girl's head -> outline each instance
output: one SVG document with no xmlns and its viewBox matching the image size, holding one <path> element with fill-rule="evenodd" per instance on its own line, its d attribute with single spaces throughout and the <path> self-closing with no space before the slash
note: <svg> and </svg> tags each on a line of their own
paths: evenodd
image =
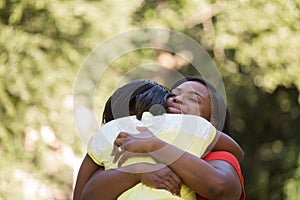
<svg viewBox="0 0 300 200">
<path fill-rule="evenodd" d="M 159 115 L 165 113 L 166 104 L 166 100 L 169 94 L 168 90 L 162 86 L 152 81 L 148 80 L 135 80 L 117 89 L 107 101 L 103 112 L 102 123 L 106 123 L 114 119 L 115 119 L 132 115 L 136 115 L 138 119 L 141 119 L 143 112 L 148 111 L 155 115 Z"/>
<path fill-rule="evenodd" d="M 213 86 L 201 78 L 197 77 L 185 77 L 175 83 L 172 87 L 172 91 L 173 95 L 168 100 L 167 112 L 176 113 L 191 114 L 198 115 L 206 119 L 216 126 L 217 129 L 229 134 L 231 130 L 230 116 L 225 103 L 222 97 L 218 93 Z"/>
</svg>

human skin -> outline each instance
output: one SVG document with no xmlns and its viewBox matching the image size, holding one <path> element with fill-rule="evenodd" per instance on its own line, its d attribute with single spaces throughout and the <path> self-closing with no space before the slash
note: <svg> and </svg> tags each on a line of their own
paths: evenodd
<svg viewBox="0 0 300 200">
<path fill-rule="evenodd" d="M 122 147 L 124 150 L 132 152 L 152 152 L 165 146 L 165 151 L 161 151 L 160 154 L 150 154 L 154 159 L 160 163 L 166 164 L 171 171 L 185 184 L 200 195 L 208 199 L 238 199 L 241 193 L 241 184 L 234 168 L 227 162 L 220 160 L 215 160 L 206 162 L 199 158 L 183 151 L 171 145 L 168 145 L 155 137 L 151 137 L 151 141 L 141 140 L 138 141 L 128 133 L 122 133 L 116 141 L 117 145 Z M 117 170 L 109 170 L 99 173 L 100 169 L 87 183 L 82 195 L 83 199 L 91 199 L 99 197 L 105 197 L 105 199 L 115 199 L 125 191 L 141 181 L 143 175 L 132 173 L 127 173 Z M 198 82 L 190 81 L 180 85 L 172 91 L 177 95 L 168 99 L 168 104 L 167 111 L 173 113 L 180 113 L 198 115 L 210 120 L 210 99 L 208 90 L 205 86 Z M 169 189 L 165 188 L 173 193 L 171 188 L 176 188 L 176 181 L 168 181 Z M 176 161 L 171 163 L 163 158 L 171 158 L 173 155 L 180 155 Z M 140 131 L 143 133 L 149 131 L 144 129 Z M 161 184 L 167 180 L 161 180 Z M 175 195 L 178 191 L 174 190 Z M 106 187 L 109 183 L 110 187 Z M 149 145 L 142 145 L 143 143 Z"/>
<path fill-rule="evenodd" d="M 111 200 L 115 199 L 125 191 L 131 188 L 137 184 L 137 183 L 142 182 L 146 185 L 150 187 L 160 189 L 164 189 L 170 191 L 172 194 L 179 195 L 180 188 L 182 182 L 179 176 L 174 173 L 168 166 L 163 167 L 160 163 L 159 167 L 155 165 L 147 163 L 140 163 L 123 167 L 123 170 L 113 169 L 104 170 L 103 168 L 95 164 L 88 154 L 85 157 L 81 166 L 87 166 L 89 167 L 80 168 L 73 195 L 73 200 L 82 199 L 99 199 L 100 196 L 103 199 Z M 131 173 L 134 172 L 141 172 L 146 169 L 147 168 L 148 173 Z"/>
</svg>

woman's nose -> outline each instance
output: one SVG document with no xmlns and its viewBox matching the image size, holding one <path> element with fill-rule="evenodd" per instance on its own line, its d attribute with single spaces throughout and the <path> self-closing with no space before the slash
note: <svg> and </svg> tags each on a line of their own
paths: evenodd
<svg viewBox="0 0 300 200">
<path fill-rule="evenodd" d="M 174 96 L 173 98 L 173 102 L 181 104 L 183 102 L 181 97 L 179 96 Z"/>
</svg>

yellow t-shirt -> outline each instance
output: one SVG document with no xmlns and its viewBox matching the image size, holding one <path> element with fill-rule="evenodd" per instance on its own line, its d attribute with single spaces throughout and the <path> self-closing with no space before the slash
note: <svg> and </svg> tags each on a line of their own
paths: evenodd
<svg viewBox="0 0 300 200">
<path fill-rule="evenodd" d="M 148 128 L 154 135 L 162 140 L 196 156 L 200 157 L 204 154 L 208 147 L 212 142 L 216 135 L 216 130 L 212 125 L 212 124 L 203 118 L 193 115 L 171 114 L 166 114 L 158 116 L 153 116 L 149 113 L 144 113 L 142 119 L 143 120 L 137 120 L 135 116 L 120 118 L 109 122 L 100 128 L 100 129 L 91 139 L 88 146 L 88 153 L 95 163 L 108 169 L 118 168 L 117 163 L 113 163 L 114 158 L 111 154 L 113 148 L 113 144 L 118 134 L 122 131 L 134 134 L 140 134 L 136 129 L 137 126 L 142 126 Z M 154 200 L 196 199 L 195 193 L 184 184 L 181 188 L 181 197 L 175 196 L 168 191 L 163 189 L 157 189 L 151 188 L 141 183 L 139 183 L 119 196 L 119 200 L 137 199 L 150 200 Z M 131 157 L 121 166 L 126 166 L 132 164 L 141 162 L 156 163 L 151 157 Z"/>
</svg>

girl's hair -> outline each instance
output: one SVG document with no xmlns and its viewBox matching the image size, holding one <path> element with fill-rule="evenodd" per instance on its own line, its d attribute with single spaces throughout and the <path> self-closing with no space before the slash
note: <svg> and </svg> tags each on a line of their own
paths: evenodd
<svg viewBox="0 0 300 200">
<path fill-rule="evenodd" d="M 107 101 L 104 109 L 102 119 L 102 123 L 106 123 L 110 121 L 115 119 L 132 115 L 136 115 L 137 119 L 141 119 L 143 112 L 148 111 L 154 115 L 160 115 L 165 113 L 166 103 L 167 98 L 170 93 L 167 89 L 160 85 L 152 81 L 148 80 L 135 80 L 117 89 Z"/>
<path fill-rule="evenodd" d="M 173 85 L 171 89 L 173 90 L 174 89 L 180 85 L 185 82 L 191 81 L 195 81 L 200 83 L 204 85 L 208 88 L 210 95 L 210 96 L 212 103 L 212 110 L 211 119 L 215 119 L 217 123 L 216 128 L 221 131 L 227 134 L 229 134 L 232 132 L 232 128 L 230 118 L 229 112 L 226 105 L 224 100 L 212 85 L 203 79 L 199 77 L 192 76 L 188 76 L 178 81 Z"/>
</svg>

